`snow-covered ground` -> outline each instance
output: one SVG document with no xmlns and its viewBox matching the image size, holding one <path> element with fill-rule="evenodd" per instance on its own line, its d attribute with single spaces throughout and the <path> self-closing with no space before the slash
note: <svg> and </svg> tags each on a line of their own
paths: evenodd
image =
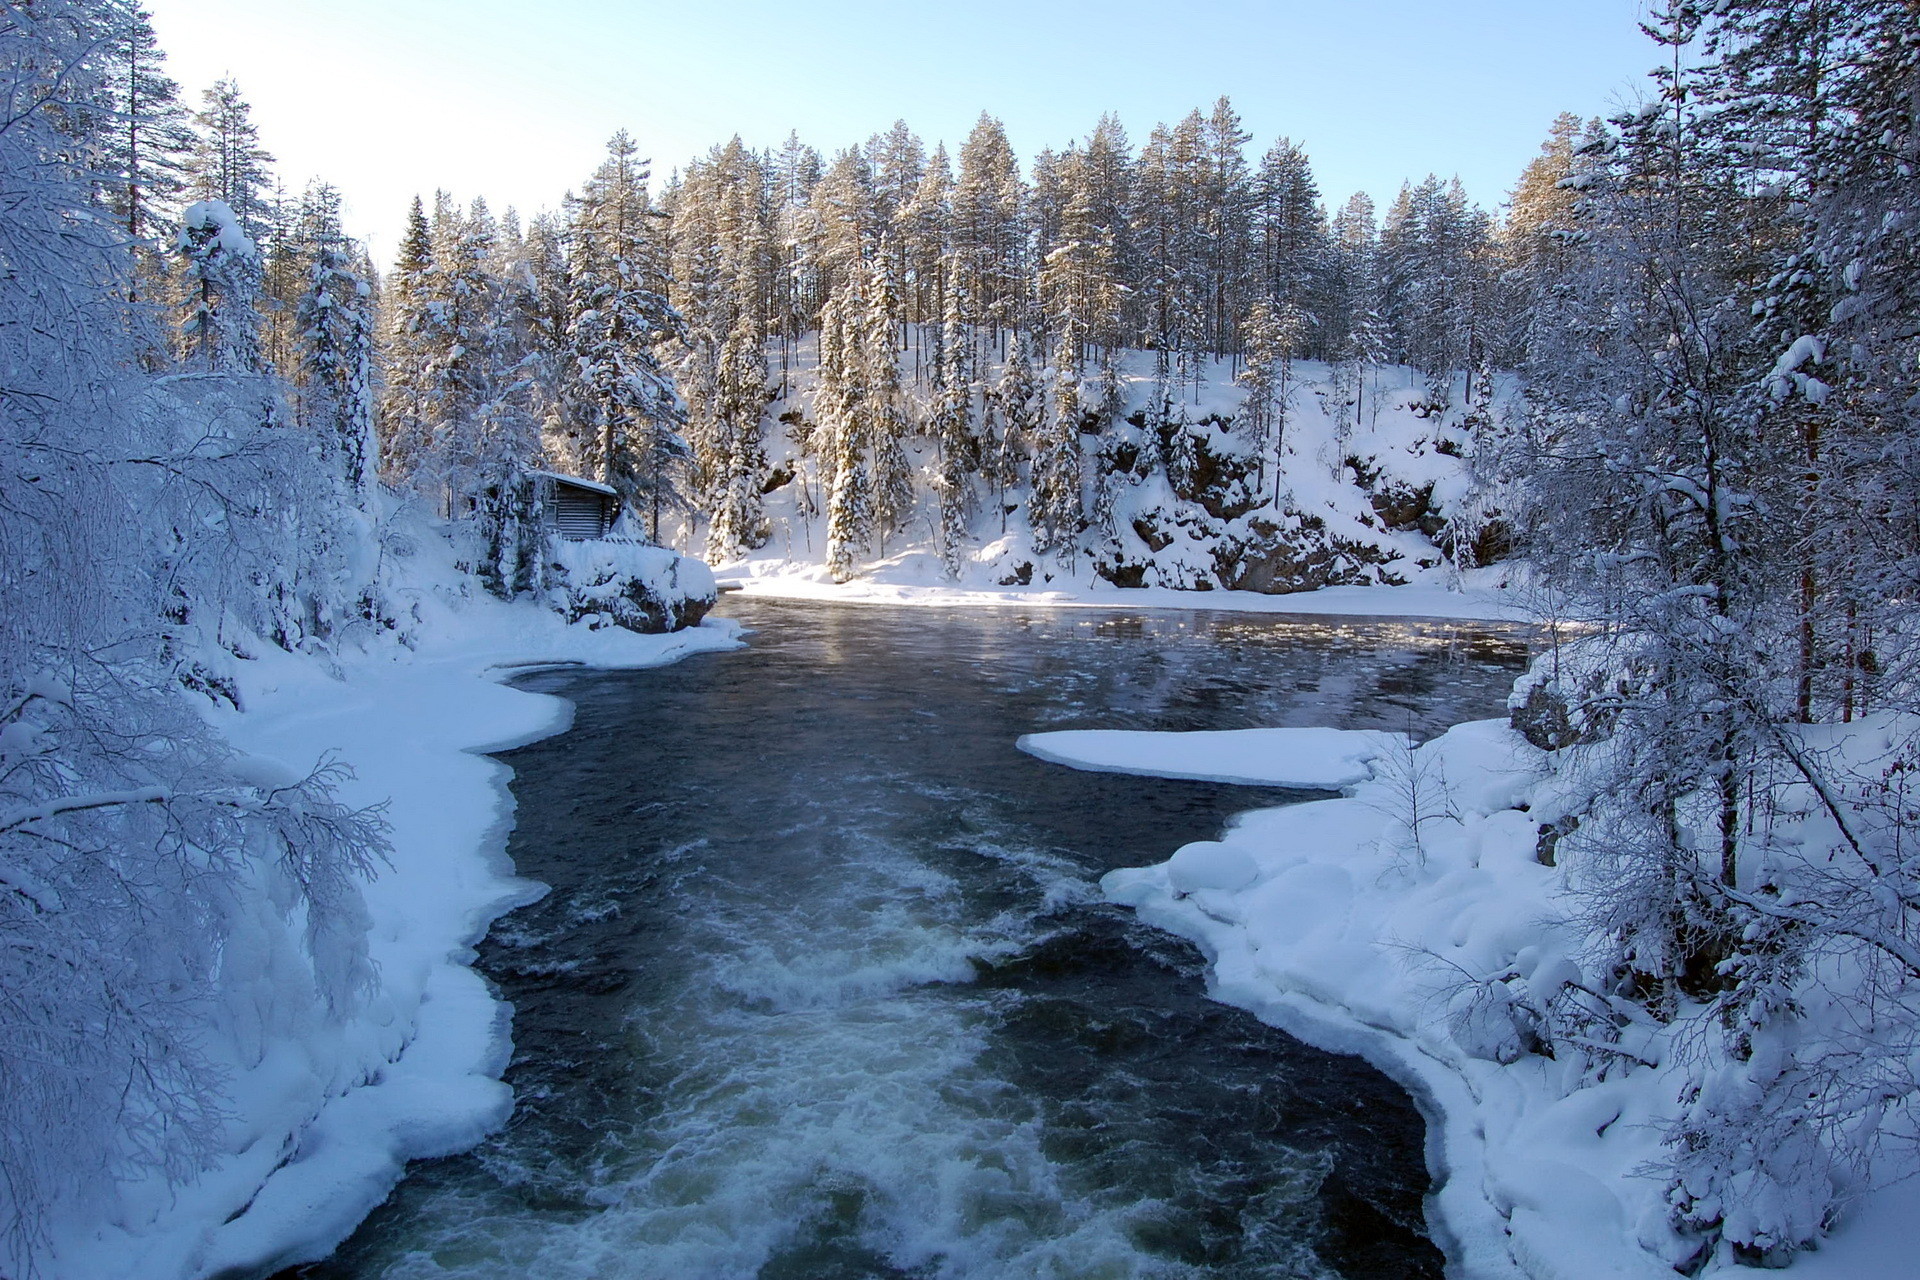
<svg viewBox="0 0 1920 1280">
<path fill-rule="evenodd" d="M 355 804 L 389 803 L 392 862 L 365 889 L 378 989 L 347 1028 L 277 1028 L 256 1060 L 232 1062 L 230 1155 L 190 1185 L 128 1184 L 113 1220 L 56 1227 L 57 1276 L 166 1278 L 256 1272 L 324 1256 L 385 1198 L 407 1161 L 464 1150 L 505 1120 L 513 1101 L 500 1077 L 509 1052 L 507 1012 L 470 965 L 473 947 L 496 916 L 539 895 L 539 886 L 513 876 L 503 849 L 513 821 L 508 767 L 483 755 L 565 729 L 572 710 L 563 700 L 509 689 L 501 682 L 532 667 L 560 664 L 639 668 L 738 645 L 738 627 L 721 619 L 665 636 L 567 624 L 545 608 L 425 584 L 409 592 L 417 649 L 390 643 L 319 658 L 274 651 L 235 666 L 243 712 L 225 714 L 222 726 L 235 747 L 259 759 L 256 768 L 298 776 L 329 757 L 355 770 L 341 797 Z M 427 583 L 460 581 L 449 564 L 419 577 Z M 249 1036 L 210 1035 L 244 1044 Z"/>
<path fill-rule="evenodd" d="M 1407 1085 L 1429 1116 L 1429 1161 L 1436 1176 L 1433 1226 L 1459 1275 L 1484 1278 L 1668 1278 L 1693 1247 L 1670 1230 L 1662 1177 L 1645 1175 L 1688 1066 L 1660 1026 L 1629 1027 L 1619 1047 L 1646 1060 L 1626 1061 L 1597 1084 L 1576 1065 L 1517 1050 L 1514 1023 L 1471 978 L 1500 975 L 1545 999 L 1578 972 L 1579 935 L 1559 872 L 1536 859 L 1539 826 L 1520 805 L 1545 800 L 1553 779 L 1547 756 L 1499 720 L 1465 724 L 1414 750 L 1376 734 L 1316 729 L 1255 731 L 1234 740 L 1232 768 L 1222 767 L 1220 735 L 1089 731 L 1030 735 L 1021 744 L 1047 759 L 1084 768 L 1256 782 L 1326 778 L 1357 762 L 1364 774 L 1340 798 L 1245 813 L 1218 840 L 1189 843 L 1159 865 L 1111 872 L 1102 882 L 1110 898 L 1200 945 L 1212 961 L 1212 993 L 1314 1044 L 1363 1055 Z M 1920 1191 L 1911 1181 L 1865 1198 L 1818 1251 L 1798 1256 L 1793 1273 L 1827 1279 L 1884 1280 L 1916 1274 L 1910 1242 Z"/>
<path fill-rule="evenodd" d="M 743 594 L 779 598 L 940 607 L 1011 605 L 1121 609 L 1213 609 L 1274 614 L 1444 618 L 1466 620 L 1526 621 L 1535 616 L 1522 594 L 1505 588 L 1506 569 L 1473 570 L 1460 575 L 1457 586 L 1441 582 L 1390 586 L 1337 586 L 1284 595 L 1222 590 L 1199 592 L 1160 587 L 1122 589 L 1084 573 L 1057 584 L 1018 586 L 979 585 L 958 586 L 941 582 L 932 556 L 906 555 L 870 565 L 863 577 L 835 584 L 823 567 L 768 558 L 738 561 L 715 568 L 722 587 L 739 589 Z"/>
</svg>

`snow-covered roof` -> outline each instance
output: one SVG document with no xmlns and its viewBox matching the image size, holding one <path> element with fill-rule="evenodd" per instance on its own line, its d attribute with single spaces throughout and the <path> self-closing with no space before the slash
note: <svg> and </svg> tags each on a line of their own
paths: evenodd
<svg viewBox="0 0 1920 1280">
<path fill-rule="evenodd" d="M 618 496 L 617 491 L 612 487 L 594 480 L 543 470 L 531 470 L 526 474 L 564 483 L 610 496 Z"/>
</svg>

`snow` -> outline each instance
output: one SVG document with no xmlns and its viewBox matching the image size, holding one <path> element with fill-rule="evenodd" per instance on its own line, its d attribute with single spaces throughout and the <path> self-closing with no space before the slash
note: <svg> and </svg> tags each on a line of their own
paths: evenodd
<svg viewBox="0 0 1920 1280">
<path fill-rule="evenodd" d="M 497 915 L 540 896 L 543 887 L 513 875 L 504 850 L 513 819 L 509 767 L 484 755 L 564 730 L 572 710 L 563 700 L 508 688 L 500 682 L 540 666 L 642 667 L 738 646 L 736 625 L 722 620 L 664 636 L 567 624 L 547 609 L 433 584 L 460 581 L 450 564 L 421 566 L 413 593 L 416 649 L 387 644 L 314 658 L 277 651 L 237 665 L 244 713 L 227 713 L 222 728 L 261 776 L 301 776 L 323 757 L 338 758 L 356 771 L 341 797 L 355 804 L 390 802 L 392 861 L 365 889 L 378 992 L 346 1030 L 267 1038 L 256 1061 L 234 1063 L 230 1155 L 191 1185 L 131 1184 L 113 1221 L 67 1225 L 58 1238 L 58 1276 L 166 1278 L 264 1272 L 327 1255 L 389 1193 L 409 1160 L 446 1155 L 471 1146 L 507 1119 L 513 1098 L 499 1078 L 509 1059 L 509 1012 L 470 965 L 474 946 Z"/>
<path fill-rule="evenodd" d="M 1323 728 L 1268 728 L 1193 732 L 1179 735 L 1177 757 L 1169 754 L 1166 735 L 1144 731 L 1070 730 L 1023 735 L 1017 742 L 1018 748 L 1039 758 L 1085 770 L 1306 789 L 1340 790 L 1371 778 L 1374 763 L 1397 746 L 1404 750 L 1409 740 L 1403 735 L 1379 731 L 1347 731 Z"/>
<path fill-rule="evenodd" d="M 1328 729 L 1206 733 L 1082 732 L 1027 735 L 1020 743 L 1036 755 L 1085 768 L 1257 782 L 1299 779 L 1317 760 L 1355 763 L 1361 775 L 1340 783 L 1344 797 L 1240 814 L 1217 840 L 1194 841 L 1157 866 L 1114 870 L 1101 881 L 1109 900 L 1133 907 L 1143 920 L 1194 940 L 1211 961 L 1210 992 L 1315 1045 L 1364 1056 L 1410 1089 L 1429 1121 L 1429 1163 L 1436 1181 L 1429 1219 L 1454 1274 L 1486 1280 L 1497 1277 L 1669 1279 L 1693 1247 L 1669 1228 L 1662 1179 L 1645 1174 L 1692 1065 L 1667 1028 L 1627 1026 L 1617 1066 L 1596 1083 L 1581 1067 L 1523 1051 L 1516 1011 L 1582 979 L 1575 960 L 1581 941 L 1559 871 L 1536 860 L 1537 816 L 1552 811 L 1553 762 L 1500 720 L 1465 724 L 1411 751 Z M 1868 1197 L 1818 1250 L 1795 1261 L 1796 1275 L 1867 1280 L 1913 1275 L 1909 1227 L 1920 1207 L 1920 1188 L 1909 1182 Z M 1733 1270 L 1717 1260 L 1703 1274 Z"/>
<path fill-rule="evenodd" d="M 1222 590 L 1200 592 L 1161 587 L 1121 589 L 1087 574 L 1066 579 L 1059 585 L 953 585 L 940 580 L 937 562 L 931 556 L 903 555 L 869 566 L 868 576 L 836 585 L 822 566 L 800 565 L 773 558 L 750 559 L 716 567 L 720 587 L 762 597 L 930 607 L 1047 606 L 1109 609 L 1208 609 L 1282 615 L 1330 615 L 1524 621 L 1536 616 L 1521 593 L 1497 586 L 1505 580 L 1500 570 L 1477 570 L 1461 574 L 1462 585 L 1336 586 L 1282 595 Z"/>
</svg>

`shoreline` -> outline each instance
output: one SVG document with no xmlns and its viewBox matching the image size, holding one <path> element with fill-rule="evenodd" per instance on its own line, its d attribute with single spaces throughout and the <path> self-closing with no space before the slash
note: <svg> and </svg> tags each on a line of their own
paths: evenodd
<svg viewBox="0 0 1920 1280">
<path fill-rule="evenodd" d="M 1227 590 L 1189 591 L 1155 587 L 1121 589 L 1109 584 L 1078 582 L 1061 586 L 992 587 L 882 581 L 860 578 L 839 584 L 823 580 L 819 567 L 762 561 L 726 565 L 714 571 L 723 591 L 744 597 L 935 608 L 980 607 L 1030 607 L 1135 610 L 1221 611 L 1263 615 L 1468 621 L 1527 626 L 1538 625 L 1536 617 L 1518 598 L 1520 593 L 1493 586 L 1452 587 L 1429 584 L 1394 586 L 1338 586 L 1282 595 Z"/>
</svg>

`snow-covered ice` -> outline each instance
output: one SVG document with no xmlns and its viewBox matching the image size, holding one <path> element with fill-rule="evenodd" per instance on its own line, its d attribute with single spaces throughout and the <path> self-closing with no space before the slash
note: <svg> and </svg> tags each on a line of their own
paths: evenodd
<svg viewBox="0 0 1920 1280">
<path fill-rule="evenodd" d="M 1020 749 L 1044 760 L 1086 770 L 1317 790 L 1340 790 L 1371 778 L 1375 761 L 1396 748 L 1404 750 L 1409 742 L 1403 735 L 1378 731 L 1350 731 L 1322 728 L 1268 728 L 1181 733 L 1177 739 L 1177 751 L 1170 752 L 1166 734 L 1142 731 L 1100 730 L 1067 730 L 1024 735 L 1016 742 Z"/>
</svg>

